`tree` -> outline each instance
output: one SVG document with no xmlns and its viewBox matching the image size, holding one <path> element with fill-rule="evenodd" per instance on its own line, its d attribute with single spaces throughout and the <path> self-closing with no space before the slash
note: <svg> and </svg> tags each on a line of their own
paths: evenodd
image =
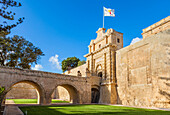
<svg viewBox="0 0 170 115">
<path fill-rule="evenodd" d="M 83 60 L 78 62 L 78 66 L 80 66 L 86 63 L 86 62 L 87 61 Z"/>
<path fill-rule="evenodd" d="M 3 100 L 5 96 L 5 87 L 1 87 L 0 85 L 0 108 L 1 108 Z"/>
<path fill-rule="evenodd" d="M 3 21 L 1 18 L 2 23 L 0 25 L 0 36 L 4 36 L 9 34 L 11 31 L 11 29 L 15 27 L 19 24 L 23 22 L 24 18 L 23 16 L 23 18 L 19 18 L 17 22 L 14 24 L 10 24 L 10 26 L 7 22 L 7 20 L 14 20 L 14 15 L 16 14 L 11 11 L 7 11 L 7 8 L 12 7 L 20 7 L 22 6 L 21 3 L 13 0 L 0 0 L 1 7 L 0 10 L 0 16 L 3 17 Z"/>
<path fill-rule="evenodd" d="M 30 69 L 32 64 L 34 63 L 37 64 L 37 61 L 41 58 L 39 57 L 44 55 L 42 51 L 37 47 L 36 47 L 30 42 L 26 40 L 22 37 L 16 35 L 13 37 L 7 37 L 9 38 L 4 37 L 0 37 L 0 65 L 3 66 L 13 67 L 25 69 Z"/>
<path fill-rule="evenodd" d="M 76 57 L 68 57 L 68 58 L 62 61 L 62 71 L 64 72 L 69 69 L 71 69 L 78 66 L 78 61 L 79 63 L 80 59 Z"/>
</svg>

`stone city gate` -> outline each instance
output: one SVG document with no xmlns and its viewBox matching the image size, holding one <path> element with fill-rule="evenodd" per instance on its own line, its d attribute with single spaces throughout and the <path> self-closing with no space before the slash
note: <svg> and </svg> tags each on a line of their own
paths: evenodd
<svg viewBox="0 0 170 115">
<path fill-rule="evenodd" d="M 39 104 L 43 105 L 52 103 L 51 102 L 51 96 L 53 92 L 57 86 L 62 86 L 67 89 L 70 95 L 70 100 L 74 103 L 80 103 L 78 104 L 86 103 L 90 103 L 91 101 L 91 89 L 90 78 L 86 77 L 79 77 L 61 74 L 46 72 L 39 71 L 27 70 L 12 68 L 4 67 L 0 67 L 0 86 L 4 86 L 7 91 L 10 91 L 11 87 L 19 83 L 27 83 L 33 86 L 37 89 L 39 95 L 38 96 L 38 100 Z"/>
</svg>

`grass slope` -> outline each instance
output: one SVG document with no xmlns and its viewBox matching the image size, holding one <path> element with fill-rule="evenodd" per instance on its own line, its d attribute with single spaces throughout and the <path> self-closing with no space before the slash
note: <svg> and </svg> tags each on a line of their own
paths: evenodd
<svg viewBox="0 0 170 115">
<path fill-rule="evenodd" d="M 14 104 L 36 104 L 37 103 L 37 99 L 6 99 L 8 100 L 12 100 L 16 103 Z M 52 99 L 52 103 L 69 103 L 69 101 L 64 101 Z"/>
<path fill-rule="evenodd" d="M 104 114 L 111 115 L 115 114 L 118 115 L 170 115 L 170 111 L 163 111 L 157 110 L 143 109 L 139 108 L 125 107 L 116 106 L 104 105 L 64 105 L 60 106 L 38 106 L 20 107 L 20 108 L 23 112 L 27 111 L 28 115 L 63 115 L 67 114 L 76 115 L 106 115 Z"/>
</svg>

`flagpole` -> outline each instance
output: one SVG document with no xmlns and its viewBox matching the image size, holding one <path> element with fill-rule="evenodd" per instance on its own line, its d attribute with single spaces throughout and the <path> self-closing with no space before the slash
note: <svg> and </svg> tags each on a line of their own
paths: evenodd
<svg viewBox="0 0 170 115">
<path fill-rule="evenodd" d="M 104 27 L 104 5 L 103 7 L 103 29 Z"/>
</svg>

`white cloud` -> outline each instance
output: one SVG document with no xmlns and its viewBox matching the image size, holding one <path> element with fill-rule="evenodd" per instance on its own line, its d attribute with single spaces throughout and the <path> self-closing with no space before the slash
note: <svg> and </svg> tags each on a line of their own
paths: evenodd
<svg viewBox="0 0 170 115">
<path fill-rule="evenodd" d="M 61 70 L 61 66 L 59 61 L 58 58 L 59 56 L 57 54 L 54 56 L 50 57 L 49 62 L 50 62 L 54 65 L 55 65 L 56 68 L 60 70 Z"/>
<path fill-rule="evenodd" d="M 36 67 L 32 67 L 32 70 L 39 70 L 43 68 L 42 65 L 37 64 L 37 65 L 34 66 Z"/>
<path fill-rule="evenodd" d="M 130 44 L 131 45 L 143 39 L 137 37 L 133 39 Z"/>
</svg>

